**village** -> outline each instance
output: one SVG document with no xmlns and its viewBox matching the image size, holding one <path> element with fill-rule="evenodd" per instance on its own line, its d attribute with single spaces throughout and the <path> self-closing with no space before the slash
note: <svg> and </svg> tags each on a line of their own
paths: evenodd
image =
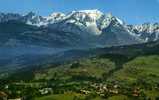
<svg viewBox="0 0 159 100">
<path fill-rule="evenodd" d="M 54 94 L 64 94 L 68 92 L 75 92 L 79 93 L 83 95 L 90 95 L 94 94 L 103 98 L 106 98 L 110 96 L 122 94 L 129 95 L 131 97 L 140 97 L 145 96 L 141 89 L 138 87 L 131 88 L 131 87 L 127 89 L 127 90 L 120 86 L 121 85 L 116 84 L 112 84 L 94 83 L 90 83 L 84 86 L 80 89 L 74 89 L 73 87 L 67 88 L 64 86 L 58 86 L 58 92 L 57 89 L 55 91 L 53 87 L 50 87 L 45 84 L 45 86 L 40 86 L 40 88 L 36 87 L 34 87 L 35 85 L 30 85 L 24 86 L 24 83 L 18 83 L 10 85 L 5 85 L 3 90 L 0 91 L 0 100 L 28 100 L 28 98 L 32 98 L 36 97 L 49 95 Z M 26 91 L 22 90 L 25 88 Z M 159 89 L 159 88 L 156 87 L 156 89 Z M 29 93 L 24 93 L 27 92 Z M 33 86 L 31 87 L 29 86 Z"/>
</svg>

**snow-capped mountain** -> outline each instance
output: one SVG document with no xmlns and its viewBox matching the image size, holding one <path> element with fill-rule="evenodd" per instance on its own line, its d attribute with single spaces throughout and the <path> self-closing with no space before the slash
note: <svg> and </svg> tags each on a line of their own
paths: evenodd
<svg viewBox="0 0 159 100">
<path fill-rule="evenodd" d="M 44 24 L 43 23 L 46 19 L 41 16 L 39 16 L 32 12 L 31 12 L 27 14 L 22 17 L 21 20 L 27 24 L 32 25 L 40 26 Z"/>
<path fill-rule="evenodd" d="M 23 44 L 46 45 L 58 47 L 57 46 L 63 47 L 67 46 L 72 47 L 98 47 L 112 46 L 125 45 L 136 44 L 145 42 L 154 41 L 159 39 L 159 24 L 153 24 L 133 25 L 129 25 L 125 24 L 125 22 L 114 16 L 111 13 L 105 14 L 98 10 L 81 10 L 79 11 L 73 11 L 67 14 L 59 13 L 60 12 L 53 13 L 46 17 L 41 16 L 31 12 L 25 15 L 15 14 L 7 13 L 9 14 L 1 13 L 0 14 L 0 36 L 3 37 L 3 42 L 1 39 L 0 44 L 1 45 L 6 44 L 10 44 L 14 43 L 14 46 L 18 40 L 18 44 Z"/>
<path fill-rule="evenodd" d="M 128 29 L 132 32 L 137 36 L 142 39 L 146 42 L 153 41 L 155 41 L 159 39 L 159 23 L 153 23 L 155 24 L 149 23 L 143 23 L 145 24 L 137 25 L 128 25 Z"/>
</svg>

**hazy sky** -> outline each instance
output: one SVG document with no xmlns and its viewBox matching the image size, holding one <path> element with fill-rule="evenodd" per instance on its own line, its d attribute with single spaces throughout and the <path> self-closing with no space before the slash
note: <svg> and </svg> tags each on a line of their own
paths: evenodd
<svg viewBox="0 0 159 100">
<path fill-rule="evenodd" d="M 53 12 L 60 12 L 67 13 L 73 10 L 79 10 L 92 9 L 96 9 L 100 10 L 105 13 L 112 12 L 112 14 L 122 19 L 126 22 L 130 24 L 137 24 L 147 22 L 159 22 L 159 0 L 0 0 L 0 12 L 16 12 L 24 14 L 30 11 L 32 11 L 45 16 L 50 14 Z"/>
</svg>

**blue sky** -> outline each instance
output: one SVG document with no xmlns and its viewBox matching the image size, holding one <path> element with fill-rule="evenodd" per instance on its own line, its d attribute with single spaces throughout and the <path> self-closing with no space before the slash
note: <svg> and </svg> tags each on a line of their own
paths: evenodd
<svg viewBox="0 0 159 100">
<path fill-rule="evenodd" d="M 127 23 L 132 24 L 138 24 L 146 22 L 159 22 L 159 0 L 0 0 L 0 12 L 9 12 L 22 13 L 22 14 L 32 11 L 45 16 L 50 14 L 53 12 L 60 12 L 67 13 L 73 10 L 79 10 L 92 9 L 96 9 L 100 10 L 105 13 L 112 12 L 112 14 L 122 19 Z"/>
</svg>

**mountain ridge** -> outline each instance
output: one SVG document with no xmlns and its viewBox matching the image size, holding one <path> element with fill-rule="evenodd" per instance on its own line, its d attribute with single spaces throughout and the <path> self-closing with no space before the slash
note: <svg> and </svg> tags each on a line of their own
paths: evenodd
<svg viewBox="0 0 159 100">
<path fill-rule="evenodd" d="M 7 24 L 10 22 L 14 21 L 14 23 L 16 27 L 16 22 L 20 22 L 24 24 L 21 27 L 17 26 L 17 30 L 24 29 L 22 28 L 27 26 L 37 28 L 34 30 L 26 29 L 22 31 L 18 32 L 13 30 L 12 32 L 0 32 L 0 34 L 13 33 L 19 34 L 23 34 L 21 38 L 28 38 L 24 40 L 34 44 L 33 40 L 29 40 L 32 38 L 41 44 L 51 45 L 51 43 L 57 44 L 61 42 L 64 46 L 67 45 L 70 47 L 90 47 L 88 48 L 103 47 L 114 46 L 125 45 L 138 44 L 153 41 L 155 41 L 159 39 L 159 24 L 157 23 L 153 24 L 147 23 L 149 24 L 135 25 L 127 25 L 125 22 L 114 16 L 111 13 L 105 14 L 98 10 L 80 10 L 78 11 L 73 11 L 67 14 L 59 13 L 53 13 L 50 15 L 46 17 L 41 16 L 34 14 L 36 13 L 31 12 L 25 15 L 16 14 L 8 13 L 0 13 L 0 24 Z M 19 41 L 19 38 L 18 40 L 14 38 L 13 39 L 13 35 L 10 35 L 6 41 L 13 40 Z M 2 27 L 5 29 L 10 31 L 10 27 Z M 5 44 L 3 41 L 1 44 Z M 59 47 L 57 46 L 52 46 L 55 47 Z M 22 44 L 26 44 L 24 43 L 22 42 Z M 63 33 L 61 34 L 58 33 Z"/>
</svg>

